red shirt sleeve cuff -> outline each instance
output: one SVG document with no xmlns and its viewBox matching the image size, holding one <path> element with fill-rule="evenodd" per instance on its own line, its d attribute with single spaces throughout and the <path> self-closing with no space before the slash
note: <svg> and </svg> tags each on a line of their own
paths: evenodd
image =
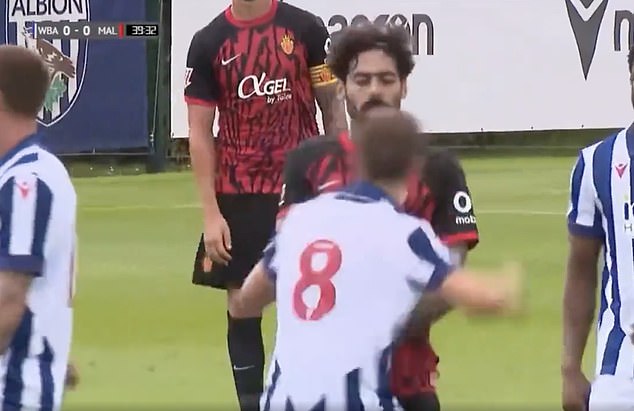
<svg viewBox="0 0 634 411">
<path fill-rule="evenodd" d="M 197 98 L 188 96 L 185 96 L 185 102 L 188 104 L 192 105 L 196 105 L 208 107 L 216 107 L 216 102 L 212 100 L 210 101 Z"/>
<path fill-rule="evenodd" d="M 479 236 L 477 231 L 466 231 L 468 232 L 463 232 L 445 235 L 440 235 L 440 239 L 448 246 L 452 246 L 461 243 L 466 243 L 469 249 L 473 248 L 478 244 L 479 240 Z"/>
</svg>

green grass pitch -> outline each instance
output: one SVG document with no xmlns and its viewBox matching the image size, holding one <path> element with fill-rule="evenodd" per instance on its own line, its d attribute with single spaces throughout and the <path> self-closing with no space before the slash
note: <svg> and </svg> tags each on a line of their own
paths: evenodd
<svg viewBox="0 0 634 411">
<path fill-rule="evenodd" d="M 73 356 L 81 372 L 80 387 L 67 395 L 65 409 L 84 409 L 88 406 L 172 406 L 179 410 L 192 406 L 235 409 L 236 401 L 226 352 L 225 297 L 223 293 L 190 285 L 192 262 L 201 220 L 191 175 L 187 173 L 170 174 L 80 179 L 75 180 L 79 196 L 79 255 L 80 269 L 75 310 L 75 332 Z M 559 366 L 561 325 L 561 296 L 566 248 L 565 218 L 569 173 L 574 160 L 570 158 L 488 158 L 463 161 L 475 204 L 482 242 L 469 257 L 468 264 L 475 267 L 490 267 L 505 259 L 518 260 L 526 266 L 529 292 L 529 315 L 521 320 L 467 320 L 453 313 L 434 328 L 432 338 L 441 358 L 439 386 L 442 401 L 445 405 L 486 406 L 547 406 L 555 410 L 560 398 Z M 264 331 L 269 350 L 274 334 L 273 311 L 267 311 Z M 590 371 L 593 361 L 591 349 L 586 362 Z"/>
</svg>

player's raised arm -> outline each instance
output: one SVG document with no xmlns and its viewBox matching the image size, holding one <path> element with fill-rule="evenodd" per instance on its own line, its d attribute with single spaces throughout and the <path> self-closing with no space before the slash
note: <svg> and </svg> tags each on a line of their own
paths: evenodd
<svg viewBox="0 0 634 411">
<path fill-rule="evenodd" d="M 430 291 L 437 290 L 438 294 L 455 307 L 463 310 L 467 313 L 475 315 L 512 313 L 520 308 L 522 289 L 521 277 L 517 268 L 509 267 L 496 272 L 476 272 L 460 268 L 454 268 L 449 262 L 449 253 L 445 246 L 440 243 L 429 226 L 424 223 L 422 227 L 412 233 L 408 240 L 408 244 L 420 263 L 414 273 L 412 282 L 426 283 L 426 289 Z M 429 275 L 431 265 L 433 272 Z"/>
<path fill-rule="evenodd" d="M 426 182 L 429 194 L 433 199 L 434 206 L 427 215 L 429 208 L 425 207 L 418 216 L 429 221 L 432 227 L 443 243 L 448 247 L 450 255 L 450 261 L 453 265 L 462 266 L 466 260 L 467 252 L 477 244 L 479 238 L 472 201 L 464 172 L 457 158 L 445 150 L 435 150 L 427 152 L 424 158 L 424 165 L 421 179 Z M 437 293 L 428 293 L 425 298 L 421 300 L 416 310 L 416 315 L 411 318 L 408 330 L 415 336 L 419 330 L 425 331 L 425 327 L 438 320 L 451 310 L 451 305 Z"/>
<path fill-rule="evenodd" d="M 596 204 L 596 191 L 593 179 L 593 158 L 594 146 L 582 151 L 572 171 L 570 190 L 570 204 L 567 216 L 569 237 L 569 249 L 563 299 L 563 344 L 561 370 L 564 384 L 563 395 L 564 410 L 575 410 L 583 408 L 590 385 L 582 371 L 582 361 L 589 333 L 593 322 L 596 300 L 598 258 L 605 234 L 601 222 L 601 213 Z"/>
<path fill-rule="evenodd" d="M 308 56 L 308 62 L 314 94 L 317 102 L 322 113 L 322 118 L 325 134 L 333 135 L 337 135 L 341 132 L 348 129 L 344 100 L 344 94 L 339 92 L 337 79 L 334 77 L 326 63 L 326 58 L 330 42 L 329 34 L 326 28 L 318 18 L 314 17 L 307 26 L 304 33 Z"/>
<path fill-rule="evenodd" d="M 0 230 L 0 314 L 0 354 L 3 354 L 8 347 L 25 312 L 27 295 L 32 279 L 41 275 L 44 263 L 44 245 L 51 212 L 52 193 L 48 186 L 33 174 L 27 172 L 13 176 L 7 179 L 0 189 L 0 219 L 2 223 Z"/>
<path fill-rule="evenodd" d="M 213 136 L 212 131 L 216 107 L 216 102 L 219 97 L 219 89 L 211 62 L 213 57 L 208 44 L 209 39 L 204 38 L 199 30 L 194 36 L 188 52 L 185 82 L 185 98 L 187 105 L 189 133 L 189 147 L 192 167 L 199 195 L 202 203 L 204 226 L 204 235 L 206 251 L 213 260 L 220 263 L 227 263 L 231 258 L 229 252 L 231 242 L 229 229 L 218 207 L 215 188 L 216 162 Z"/>
</svg>

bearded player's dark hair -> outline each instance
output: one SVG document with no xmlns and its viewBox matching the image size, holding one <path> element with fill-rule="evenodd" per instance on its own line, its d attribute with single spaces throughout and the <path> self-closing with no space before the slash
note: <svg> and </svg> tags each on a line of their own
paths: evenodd
<svg viewBox="0 0 634 411">
<path fill-rule="evenodd" d="M 630 48 L 628 56 L 628 66 L 631 72 L 634 66 L 634 45 Z"/>
<path fill-rule="evenodd" d="M 363 112 L 359 118 L 358 124 L 357 153 L 361 175 L 373 182 L 392 182 L 408 178 L 419 156 L 417 152 L 420 147 L 420 128 L 415 118 L 410 114 L 394 107 L 386 106 L 376 106 Z"/>
<path fill-rule="evenodd" d="M 393 25 L 381 25 L 368 23 L 364 25 L 348 27 L 339 32 L 333 40 L 329 49 L 326 62 L 335 76 L 345 83 L 348 73 L 357 61 L 359 54 L 372 50 L 381 50 L 394 59 L 400 79 L 405 79 L 410 75 L 415 65 L 411 45 L 411 37 L 409 31 L 404 27 Z"/>
<path fill-rule="evenodd" d="M 8 110 L 19 115 L 35 118 L 42 107 L 49 84 L 50 79 L 48 69 L 42 58 L 37 54 L 23 47 L 11 45 L 1 45 L 0 50 L 0 97 Z"/>
</svg>

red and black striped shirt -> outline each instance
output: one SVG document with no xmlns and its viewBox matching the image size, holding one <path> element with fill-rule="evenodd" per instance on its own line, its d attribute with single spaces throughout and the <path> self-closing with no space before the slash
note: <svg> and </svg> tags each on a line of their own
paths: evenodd
<svg viewBox="0 0 634 411">
<path fill-rule="evenodd" d="M 432 226 L 439 237 L 449 246 L 464 242 L 472 249 L 478 242 L 479 238 L 473 206 L 463 170 L 456 158 L 446 150 L 431 150 L 424 158 L 422 171 L 410 179 L 410 187 L 404 208 L 409 214 L 426 219 Z M 337 137 L 327 136 L 318 136 L 304 142 L 288 155 L 285 169 L 280 212 L 284 214 L 285 206 L 305 201 L 321 193 L 339 189 L 351 179 L 349 156 L 354 147 L 346 132 Z"/>
<path fill-rule="evenodd" d="M 329 36 L 327 30 L 315 15 L 288 4 L 273 1 L 270 10 L 261 17 L 251 21 L 236 20 L 229 7 L 193 37 L 188 54 L 185 89 L 186 103 L 218 107 L 219 134 L 215 144 L 217 163 L 216 191 L 220 193 L 279 193 L 282 182 L 281 176 L 286 153 L 308 137 L 318 134 L 316 119 L 316 105 L 312 87 L 331 83 L 335 81 L 324 62 Z"/>
</svg>

